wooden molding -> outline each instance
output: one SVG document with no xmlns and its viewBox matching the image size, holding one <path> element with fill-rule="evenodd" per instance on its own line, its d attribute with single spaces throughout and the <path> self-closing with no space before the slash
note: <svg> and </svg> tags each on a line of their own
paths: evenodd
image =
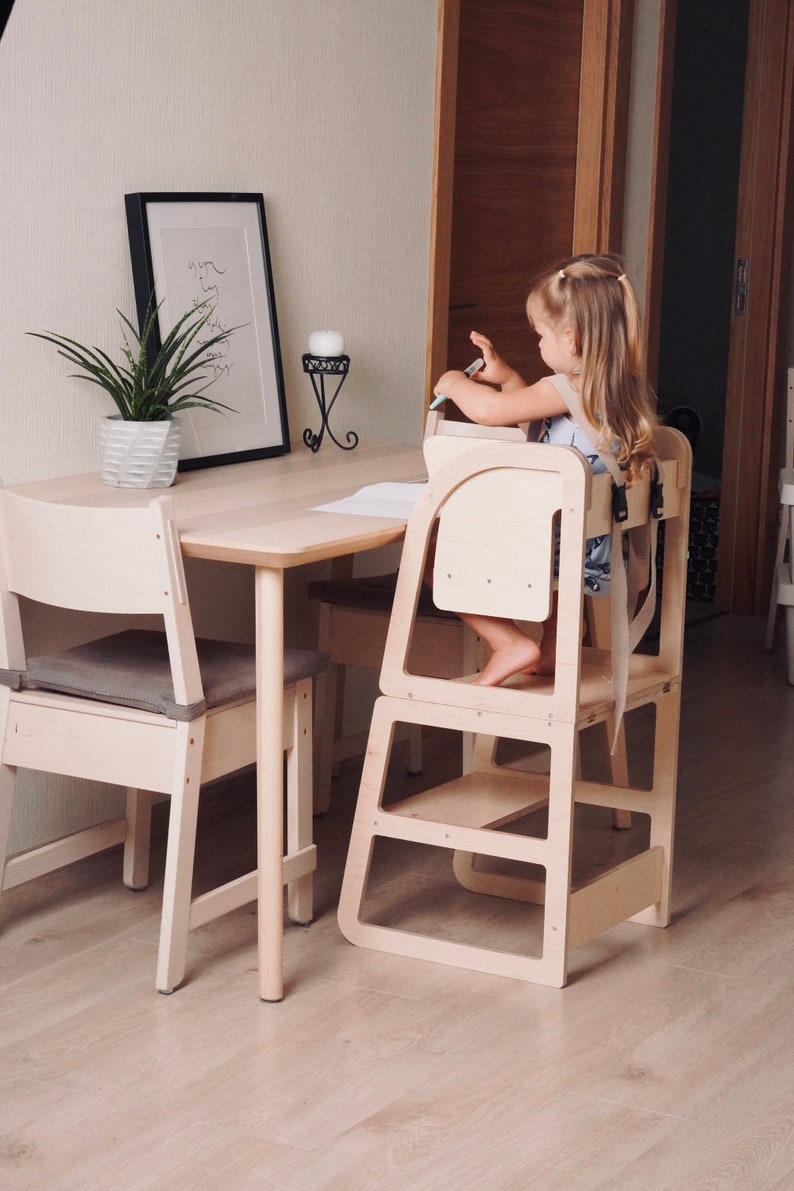
<svg viewBox="0 0 794 1191">
<path fill-rule="evenodd" d="M 457 73 L 460 14 L 460 0 L 439 0 L 438 11 L 434 145 L 434 164 L 431 215 L 430 264 L 430 281 L 428 303 L 425 391 L 430 394 L 435 379 L 446 369 L 446 351 L 449 310 L 451 243 L 455 142 Z"/>
<path fill-rule="evenodd" d="M 659 354 L 667 190 L 669 170 L 670 137 L 677 0 L 661 0 L 660 5 L 655 107 L 649 211 L 649 232 L 647 248 L 645 302 L 645 325 L 647 372 L 652 385 L 656 387 L 658 380 Z"/>
<path fill-rule="evenodd" d="M 749 261 L 746 313 L 732 316 L 729 356 L 716 598 L 721 609 L 747 615 L 760 613 L 767 598 L 776 533 L 777 507 L 777 472 L 781 462 L 778 445 L 785 388 L 785 296 L 788 292 L 791 242 L 792 147 L 792 87 L 794 83 L 794 11 L 788 0 L 751 0 L 735 256 Z"/>
<path fill-rule="evenodd" d="M 633 9 L 633 0 L 581 0 L 579 33 L 576 39 L 576 62 L 569 59 L 579 88 L 569 96 L 577 105 L 573 126 L 564 127 L 569 115 L 563 111 L 562 135 L 571 137 L 572 151 L 571 206 L 565 208 L 566 231 L 560 243 L 558 220 L 550 239 L 556 235 L 555 255 L 578 251 L 621 250 Z M 426 391 L 446 368 L 453 325 L 450 316 L 456 140 L 460 138 L 456 120 L 461 24 L 463 18 L 488 16 L 485 0 L 472 12 L 462 8 L 461 0 L 438 0 L 438 31 L 436 81 L 435 148 L 431 222 L 426 379 Z M 553 20 L 549 4 L 539 7 L 539 19 Z M 546 128 L 549 138 L 554 137 L 554 128 Z"/>
<path fill-rule="evenodd" d="M 632 0 L 584 0 L 576 199 L 572 248 L 573 252 L 621 251 L 625 177 L 633 8 Z"/>
</svg>

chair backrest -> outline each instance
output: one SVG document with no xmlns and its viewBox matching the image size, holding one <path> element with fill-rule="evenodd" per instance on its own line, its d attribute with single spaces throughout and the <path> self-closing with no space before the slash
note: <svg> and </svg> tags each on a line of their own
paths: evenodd
<svg viewBox="0 0 794 1191">
<path fill-rule="evenodd" d="M 496 474 L 482 473 L 451 494 L 443 506 L 435 548 L 433 599 L 438 608 L 537 621 L 544 621 L 551 612 L 553 518 L 561 506 L 561 482 L 559 472 L 536 472 L 531 480 L 517 471 L 505 469 Z M 526 433 L 517 427 L 485 427 L 479 424 L 445 419 L 441 409 L 428 412 L 423 449 L 428 473 L 432 478 L 445 463 L 474 448 L 509 442 L 526 444 Z M 502 549 L 497 526 L 526 548 L 510 552 Z M 472 556 L 480 560 L 476 572 L 470 565 Z"/>
<path fill-rule="evenodd" d="M 529 474 L 512 466 L 476 474 L 449 494 L 440 511 L 434 562 L 433 599 L 439 608 L 542 623 L 550 615 L 552 602 L 555 525 L 562 505 L 563 477 L 559 471 L 534 470 Z"/>
<path fill-rule="evenodd" d="M 430 544 L 435 543 L 434 601 L 459 612 L 502 616 L 522 621 L 544 621 L 551 610 L 558 531 L 559 542 L 561 614 L 578 623 L 583 605 L 584 531 L 592 473 L 586 460 L 574 450 L 519 441 L 462 441 L 458 454 L 430 471 L 430 478 L 408 525 L 381 677 L 381 689 L 388 694 L 447 699 L 465 705 L 474 701 L 510 698 L 512 693 L 456 684 L 451 687 L 431 678 L 418 678 L 408 670 L 412 615 Z M 575 633 L 558 642 L 561 678 L 558 693 L 566 686 L 570 705 L 577 678 L 581 636 Z"/>
<path fill-rule="evenodd" d="M 156 614 L 162 616 L 168 641 L 176 701 L 182 705 L 199 701 L 203 694 L 172 499 L 162 495 L 143 508 L 102 508 L 49 503 L 0 489 L 0 667 L 22 671 L 26 664 L 19 596 L 53 607 L 97 613 L 131 615 Z"/>
<path fill-rule="evenodd" d="M 410 672 L 407 663 L 413 615 L 431 541 L 437 533 L 433 599 L 454 611 L 504 616 L 521 621 L 545 620 L 549 612 L 556 556 L 559 625 L 580 625 L 583 605 L 584 539 L 613 533 L 612 480 L 609 474 L 594 476 L 586 459 L 572 448 L 488 439 L 491 430 L 480 427 L 476 441 L 467 434 L 454 436 L 457 454 L 434 467 L 435 444 L 429 440 L 425 445 L 430 481 L 416 505 L 408 527 L 381 677 L 381 690 L 387 695 L 478 706 L 516 702 L 515 714 L 549 714 L 566 719 L 575 709 L 582 648 L 580 631 L 557 633 L 557 668 L 552 691 L 533 684 L 528 689 L 475 687 L 468 684 L 448 684 Z M 676 430 L 660 427 L 656 443 L 664 499 L 660 519 L 665 521 L 664 568 L 658 653 L 647 658 L 648 666 L 673 674 L 681 673 L 691 454 L 686 438 Z M 627 490 L 626 530 L 647 525 L 653 484 L 646 478 Z M 593 660 L 610 668 L 610 654 L 597 659 L 598 650 L 586 650 Z"/>
<path fill-rule="evenodd" d="M 505 441 L 526 442 L 525 428 L 515 427 L 506 428 L 490 427 L 440 419 L 440 411 L 432 411 L 428 417 L 423 449 L 428 470 L 431 476 L 448 460 L 475 446 L 488 446 Z M 691 452 L 682 433 L 669 427 L 659 425 L 656 432 L 655 446 L 659 465 L 659 480 L 667 505 L 661 519 L 674 518 L 680 526 L 682 511 L 688 526 L 689 492 L 691 481 Z M 587 515 L 586 538 L 610 535 L 613 529 L 613 486 L 611 475 L 603 473 L 592 477 Z M 626 518 L 621 527 L 625 532 L 647 524 L 649 504 L 649 480 L 634 484 L 626 490 Z M 527 528 L 516 540 L 530 542 L 532 530 Z M 540 547 L 547 541 L 541 530 Z M 684 493 L 686 497 L 686 509 L 681 509 Z M 436 573 L 435 578 L 443 584 L 443 576 Z M 545 507 L 542 501 L 538 508 L 539 515 Z M 677 529 L 671 526 L 668 532 L 676 533 Z M 794 368 L 789 379 L 794 381 Z M 794 420 L 794 405 L 790 412 Z"/>
<path fill-rule="evenodd" d="M 426 419 L 423 449 L 428 470 L 431 472 L 464 449 L 494 442 L 508 441 L 527 442 L 526 430 L 519 427 L 486 427 L 476 423 L 444 419 L 442 408 L 437 410 L 429 411 Z"/>
</svg>

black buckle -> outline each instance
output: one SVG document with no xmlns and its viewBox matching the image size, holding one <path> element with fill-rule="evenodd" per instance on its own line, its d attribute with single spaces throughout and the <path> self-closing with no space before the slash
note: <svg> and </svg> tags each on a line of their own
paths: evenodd
<svg viewBox="0 0 794 1191">
<path fill-rule="evenodd" d="M 663 484 L 657 472 L 650 485 L 649 496 L 649 517 L 655 519 L 661 519 L 664 511 Z"/>
<path fill-rule="evenodd" d="M 619 486 L 613 480 L 612 487 L 612 513 L 614 521 L 619 523 L 624 522 L 628 519 L 628 507 L 625 483 Z"/>
</svg>

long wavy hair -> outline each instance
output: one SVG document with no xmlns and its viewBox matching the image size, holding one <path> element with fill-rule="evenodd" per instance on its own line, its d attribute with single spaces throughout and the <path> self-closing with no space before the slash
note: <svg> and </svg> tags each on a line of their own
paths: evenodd
<svg viewBox="0 0 794 1191">
<path fill-rule="evenodd" d="M 656 401 L 646 376 L 640 314 L 636 294 L 619 258 L 610 254 L 581 254 L 565 261 L 537 277 L 532 284 L 527 302 L 527 313 L 540 307 L 548 324 L 557 330 L 570 326 L 575 338 L 575 352 L 581 359 L 581 372 L 577 380 L 584 410 L 597 436 L 598 449 L 616 448 L 618 461 L 630 482 L 645 473 L 654 461 L 653 436 L 657 424 Z"/>
</svg>

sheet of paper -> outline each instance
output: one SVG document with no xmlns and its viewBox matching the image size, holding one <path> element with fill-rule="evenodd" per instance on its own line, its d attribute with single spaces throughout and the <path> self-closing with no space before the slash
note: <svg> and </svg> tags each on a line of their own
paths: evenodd
<svg viewBox="0 0 794 1191">
<path fill-rule="evenodd" d="M 409 519 L 415 503 L 425 486 L 425 482 L 411 483 L 384 482 L 363 487 L 351 496 L 314 507 L 316 511 L 325 511 L 379 517 L 388 517 L 404 520 Z"/>
</svg>

